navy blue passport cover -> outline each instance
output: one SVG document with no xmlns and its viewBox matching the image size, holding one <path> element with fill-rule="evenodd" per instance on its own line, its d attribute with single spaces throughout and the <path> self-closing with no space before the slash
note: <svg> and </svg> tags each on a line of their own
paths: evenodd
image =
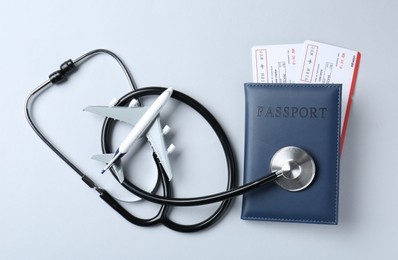
<svg viewBox="0 0 398 260">
<path fill-rule="evenodd" d="M 316 167 L 316 174 L 314 180 L 306 189 L 296 192 L 288 192 L 273 182 L 243 195 L 242 219 L 329 224 L 338 224 L 338 206 L 340 143 L 341 84 L 267 84 L 245 83 L 245 147 L 244 170 L 244 182 L 247 183 L 263 176 L 269 172 L 269 164 L 274 154 L 280 149 L 287 146 L 297 146 L 307 151 L 315 161 Z"/>
</svg>

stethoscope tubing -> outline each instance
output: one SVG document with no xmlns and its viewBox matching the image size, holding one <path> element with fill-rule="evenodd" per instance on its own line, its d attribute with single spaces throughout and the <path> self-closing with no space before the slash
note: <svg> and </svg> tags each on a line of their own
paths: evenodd
<svg viewBox="0 0 398 260">
<path fill-rule="evenodd" d="M 174 198 L 172 192 L 171 186 L 167 176 L 156 155 L 153 156 L 158 170 L 159 179 L 163 192 L 162 196 L 150 193 L 141 189 L 126 179 L 122 184 L 123 186 L 134 194 L 146 200 L 160 205 L 159 211 L 151 218 L 143 219 L 135 216 L 129 212 L 114 198 L 105 190 L 100 187 L 92 180 L 47 139 L 40 129 L 36 125 L 31 115 L 31 109 L 33 101 L 38 95 L 54 84 L 58 84 L 78 68 L 74 66 L 80 65 L 93 56 L 100 53 L 108 54 L 116 60 L 124 71 L 132 90 L 120 99 L 116 105 L 125 106 L 134 98 L 140 100 L 141 97 L 149 95 L 158 95 L 166 89 L 159 87 L 137 88 L 132 76 L 123 61 L 115 54 L 108 50 L 102 49 L 98 49 L 89 52 L 72 61 L 70 60 L 65 62 L 61 65 L 61 69 L 51 74 L 49 79 L 42 83 L 30 93 L 25 102 L 25 115 L 30 125 L 34 131 L 53 152 L 54 152 L 77 173 L 86 184 L 97 191 L 105 202 L 127 220 L 135 225 L 144 226 L 150 226 L 161 223 L 171 229 L 182 232 L 192 232 L 204 229 L 214 224 L 226 213 L 232 202 L 233 198 L 275 180 L 279 176 L 279 172 L 272 172 L 259 179 L 244 185 L 237 187 L 238 178 L 236 164 L 232 148 L 223 129 L 215 118 L 207 109 L 194 99 L 178 91 L 173 92 L 172 98 L 184 103 L 192 108 L 202 116 L 210 125 L 219 139 L 224 151 L 227 164 L 228 177 L 226 191 L 214 194 L 192 198 Z M 194 206 L 216 203 L 221 202 L 215 211 L 206 219 L 197 223 L 189 225 L 181 224 L 175 222 L 169 218 L 169 214 L 171 207 Z M 110 138 L 114 123 L 114 119 L 106 118 L 104 121 L 101 138 L 102 149 L 104 153 L 112 152 Z"/>
</svg>

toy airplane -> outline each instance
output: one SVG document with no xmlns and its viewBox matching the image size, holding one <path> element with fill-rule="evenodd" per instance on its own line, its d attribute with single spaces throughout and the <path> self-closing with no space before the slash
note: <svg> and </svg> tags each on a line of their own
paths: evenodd
<svg viewBox="0 0 398 260">
<path fill-rule="evenodd" d="M 103 106 L 90 106 L 83 110 L 93 113 L 126 122 L 134 126 L 127 136 L 122 142 L 114 154 L 99 154 L 92 157 L 94 159 L 105 163 L 108 165 L 102 170 L 102 174 L 112 166 L 116 171 L 119 182 L 123 182 L 124 176 L 120 161 L 120 160 L 128 151 L 133 144 L 141 137 L 145 134 L 151 145 L 155 153 L 158 157 L 170 180 L 172 178 L 172 174 L 168 155 L 174 151 L 175 147 L 172 143 L 167 150 L 165 144 L 163 137 L 168 132 L 170 128 L 166 125 L 162 131 L 159 116 L 160 111 L 170 98 L 174 89 L 168 88 L 157 98 L 151 106 L 134 107 L 134 99 L 129 107 L 117 107 L 111 106 L 107 107 Z"/>
</svg>

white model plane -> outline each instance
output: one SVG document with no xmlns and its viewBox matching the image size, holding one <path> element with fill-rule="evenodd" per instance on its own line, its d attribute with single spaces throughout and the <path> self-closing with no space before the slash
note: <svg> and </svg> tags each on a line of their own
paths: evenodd
<svg viewBox="0 0 398 260">
<path fill-rule="evenodd" d="M 166 150 L 165 142 L 163 136 L 167 134 L 171 128 L 166 125 L 162 130 L 159 115 L 160 111 L 167 102 L 171 96 L 173 89 L 169 88 L 160 95 L 151 106 L 137 107 L 138 102 L 134 100 L 130 103 L 129 107 L 101 106 L 89 106 L 83 110 L 86 111 L 125 122 L 134 126 L 126 138 L 124 139 L 119 147 L 114 154 L 97 154 L 91 158 L 108 164 L 101 173 L 113 166 L 117 174 L 118 180 L 121 184 L 124 180 L 124 176 L 120 159 L 125 155 L 136 140 L 145 134 L 159 160 L 171 181 L 172 173 L 168 155 L 174 151 L 175 147 L 172 143 Z"/>
</svg>

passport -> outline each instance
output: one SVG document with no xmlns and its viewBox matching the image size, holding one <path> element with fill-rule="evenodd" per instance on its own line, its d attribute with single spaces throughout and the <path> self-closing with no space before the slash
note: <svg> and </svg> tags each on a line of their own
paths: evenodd
<svg viewBox="0 0 398 260">
<path fill-rule="evenodd" d="M 314 160 L 316 167 L 316 172 L 313 182 L 304 190 L 293 192 L 285 190 L 274 183 L 270 183 L 243 195 L 241 218 L 245 220 L 260 220 L 328 224 L 338 224 L 339 171 L 340 153 L 341 84 L 297 84 L 245 83 L 245 135 L 244 170 L 244 184 L 260 178 L 269 173 L 270 162 L 274 154 L 283 147 L 296 146 L 306 151 Z"/>
</svg>

